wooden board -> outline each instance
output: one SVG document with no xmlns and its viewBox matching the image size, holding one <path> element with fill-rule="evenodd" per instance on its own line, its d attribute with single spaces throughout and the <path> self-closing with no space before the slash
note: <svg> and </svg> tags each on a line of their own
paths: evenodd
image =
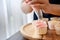
<svg viewBox="0 0 60 40">
<path fill-rule="evenodd" d="M 32 37 L 34 33 L 34 26 L 33 28 L 32 23 L 30 23 L 23 25 L 20 29 L 20 31 L 24 37 L 28 38 L 26 39 L 32 39 L 30 40 L 34 39 L 32 40 L 39 39 L 41 38 L 39 38 L 35 37 L 37 38 Z M 57 36 L 55 30 L 48 30 L 47 34 L 46 35 L 42 35 L 42 38 L 41 36 L 42 40 L 60 40 L 60 36 L 58 34 Z"/>
</svg>

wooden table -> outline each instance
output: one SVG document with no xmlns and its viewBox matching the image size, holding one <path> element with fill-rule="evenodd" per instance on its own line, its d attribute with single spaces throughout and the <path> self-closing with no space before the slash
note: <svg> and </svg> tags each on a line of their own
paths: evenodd
<svg viewBox="0 0 60 40">
<path fill-rule="evenodd" d="M 48 30 L 48 33 L 45 35 L 43 35 L 43 39 L 46 40 L 60 40 L 60 36 L 56 34 L 55 30 Z"/>
</svg>

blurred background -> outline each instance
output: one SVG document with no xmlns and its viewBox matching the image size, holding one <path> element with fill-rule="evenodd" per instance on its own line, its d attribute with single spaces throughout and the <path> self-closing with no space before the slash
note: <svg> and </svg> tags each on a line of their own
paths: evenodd
<svg viewBox="0 0 60 40">
<path fill-rule="evenodd" d="M 5 40 L 12 36 L 13 35 L 17 32 L 18 32 L 20 27 L 24 24 L 32 21 L 33 19 L 32 13 L 28 14 L 24 14 L 21 10 L 20 5 L 21 7 L 21 1 L 23 0 L 0 0 L 0 40 Z"/>
</svg>

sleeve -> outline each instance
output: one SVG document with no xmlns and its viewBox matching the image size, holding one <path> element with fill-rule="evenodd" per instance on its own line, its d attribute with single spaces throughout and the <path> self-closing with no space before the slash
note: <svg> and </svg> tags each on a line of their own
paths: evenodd
<svg viewBox="0 0 60 40">
<path fill-rule="evenodd" d="M 49 0 L 49 3 L 54 4 L 60 4 L 60 0 Z"/>
</svg>

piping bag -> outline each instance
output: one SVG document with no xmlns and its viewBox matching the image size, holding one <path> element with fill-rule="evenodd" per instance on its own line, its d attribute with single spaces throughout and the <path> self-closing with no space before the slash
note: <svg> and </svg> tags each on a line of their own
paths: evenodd
<svg viewBox="0 0 60 40">
<path fill-rule="evenodd" d="M 43 18 L 43 16 L 42 9 L 38 10 L 36 10 L 32 7 L 36 14 L 38 18 L 38 20 Z M 26 2 L 33 1 L 33 2 L 38 0 L 26 0 Z"/>
<path fill-rule="evenodd" d="M 38 18 L 39 21 L 39 19 L 42 20 L 43 16 L 42 9 L 38 10 L 36 10 L 33 8 L 34 11 Z"/>
<path fill-rule="evenodd" d="M 39 10 L 34 10 L 38 18 L 39 21 L 39 19 L 42 20 L 43 16 L 42 9 Z"/>
<path fill-rule="evenodd" d="M 43 16 L 42 9 L 37 10 L 33 7 L 32 6 L 33 10 L 37 16 L 39 21 L 39 19 L 42 20 L 43 18 Z"/>
</svg>

